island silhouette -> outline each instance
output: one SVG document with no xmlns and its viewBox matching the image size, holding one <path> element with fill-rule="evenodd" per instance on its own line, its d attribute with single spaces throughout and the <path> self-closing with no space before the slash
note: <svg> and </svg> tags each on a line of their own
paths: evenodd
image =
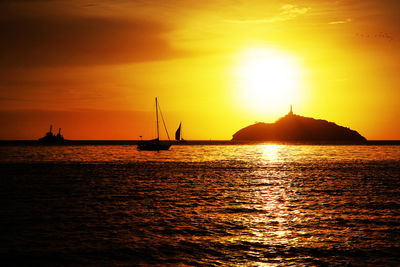
<svg viewBox="0 0 400 267">
<path fill-rule="evenodd" d="M 283 117 L 279 119 L 274 123 L 265 123 L 259 122 L 241 129 L 233 135 L 232 141 L 283 141 L 306 142 L 337 142 L 356 143 L 367 142 L 366 138 L 361 135 L 356 131 L 350 129 L 325 120 L 310 118 L 294 114 L 290 106 L 290 112 Z"/>
</svg>

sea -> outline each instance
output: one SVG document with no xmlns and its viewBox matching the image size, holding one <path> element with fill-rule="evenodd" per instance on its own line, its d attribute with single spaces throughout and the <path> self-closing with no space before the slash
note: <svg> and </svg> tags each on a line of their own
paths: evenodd
<svg viewBox="0 0 400 267">
<path fill-rule="evenodd" d="M 18 145 L 0 145 L 0 266 L 400 266 L 400 145 L 296 145 L 265 143 L 254 145 L 175 145 L 168 151 L 138 151 L 135 145 L 68 145 L 62 146 Z"/>
</svg>

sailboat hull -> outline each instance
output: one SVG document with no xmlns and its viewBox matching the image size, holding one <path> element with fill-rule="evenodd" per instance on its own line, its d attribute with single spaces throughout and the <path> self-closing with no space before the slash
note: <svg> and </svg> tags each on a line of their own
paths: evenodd
<svg viewBox="0 0 400 267">
<path fill-rule="evenodd" d="M 165 150 L 169 150 L 169 149 L 171 145 L 169 144 L 165 144 L 160 142 L 154 141 L 142 141 L 138 143 L 137 148 L 138 150 L 145 151 L 156 151 Z"/>
</svg>

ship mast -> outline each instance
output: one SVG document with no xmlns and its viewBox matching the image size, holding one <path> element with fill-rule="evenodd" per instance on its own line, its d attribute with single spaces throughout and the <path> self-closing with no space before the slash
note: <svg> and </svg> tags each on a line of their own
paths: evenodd
<svg viewBox="0 0 400 267">
<path fill-rule="evenodd" d="M 159 141 L 159 129 L 158 114 L 158 104 L 157 97 L 155 98 L 156 108 L 156 117 L 157 133 L 157 138 Z"/>
</svg>

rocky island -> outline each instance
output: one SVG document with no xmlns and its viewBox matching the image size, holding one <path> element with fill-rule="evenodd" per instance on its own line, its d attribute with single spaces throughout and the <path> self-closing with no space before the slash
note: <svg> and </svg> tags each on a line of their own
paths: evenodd
<svg viewBox="0 0 400 267">
<path fill-rule="evenodd" d="M 294 114 L 291 106 L 288 114 L 278 120 L 274 123 L 263 123 L 259 122 L 241 129 L 233 135 L 232 141 L 278 141 L 301 142 L 325 142 L 358 143 L 362 143 L 367 141 L 365 137 L 361 136 L 358 132 L 345 127 L 340 126 L 334 123 L 323 120 L 305 117 Z"/>
</svg>

